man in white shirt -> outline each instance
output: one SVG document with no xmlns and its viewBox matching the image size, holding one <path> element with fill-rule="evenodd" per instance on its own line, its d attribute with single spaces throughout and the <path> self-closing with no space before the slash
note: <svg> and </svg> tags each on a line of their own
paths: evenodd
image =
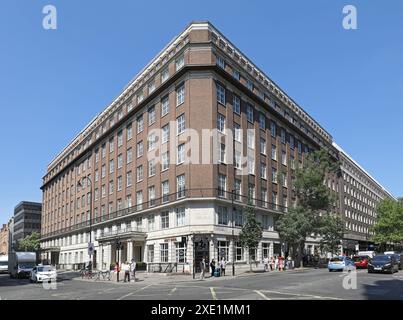
<svg viewBox="0 0 403 320">
<path fill-rule="evenodd" d="M 130 269 L 131 273 L 132 272 L 133 276 L 133 280 L 135 283 L 136 279 L 135 275 L 136 273 L 136 262 L 134 256 L 133 259 L 131 260 Z"/>
</svg>

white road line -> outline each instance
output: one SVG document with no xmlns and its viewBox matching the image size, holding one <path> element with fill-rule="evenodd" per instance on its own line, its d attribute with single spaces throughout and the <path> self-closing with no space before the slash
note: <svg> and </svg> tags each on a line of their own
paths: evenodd
<svg viewBox="0 0 403 320">
<path fill-rule="evenodd" d="M 254 290 L 254 292 L 255 292 L 266 300 L 272 300 L 269 298 L 261 292 L 258 290 Z"/>
<path fill-rule="evenodd" d="M 215 292 L 213 287 L 210 287 L 210 290 L 213 300 L 218 300 Z"/>
<path fill-rule="evenodd" d="M 310 297 L 320 299 L 326 299 L 339 300 L 343 300 L 340 298 L 332 297 L 322 296 L 307 294 L 294 293 L 290 293 L 275 291 L 263 290 L 261 290 L 265 292 L 279 294 L 284 295 L 288 295 L 304 297 Z"/>
<path fill-rule="evenodd" d="M 177 287 L 174 287 L 170 292 L 168 295 L 172 295 L 177 289 Z"/>
<path fill-rule="evenodd" d="M 148 285 L 132 292 L 125 295 L 115 300 L 122 300 L 132 295 L 137 292 L 144 290 L 153 285 L 154 284 L 149 284 L 151 285 Z"/>
</svg>

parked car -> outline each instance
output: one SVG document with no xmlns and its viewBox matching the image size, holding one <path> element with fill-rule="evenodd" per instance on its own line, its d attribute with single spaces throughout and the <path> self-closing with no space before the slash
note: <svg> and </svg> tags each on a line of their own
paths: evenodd
<svg viewBox="0 0 403 320">
<path fill-rule="evenodd" d="M 398 269 L 401 270 L 402 270 L 403 266 L 403 254 L 399 253 L 385 253 L 385 255 L 392 256 L 394 256 L 398 264 Z"/>
<path fill-rule="evenodd" d="M 338 257 L 334 257 L 330 258 L 328 265 L 328 268 L 329 272 L 334 271 L 342 271 L 346 270 L 349 271 L 357 269 L 352 259 L 348 257 L 344 256 L 340 256 Z"/>
<path fill-rule="evenodd" d="M 381 255 L 376 255 L 368 264 L 368 273 L 379 272 L 386 272 L 392 274 L 395 272 L 398 272 L 399 268 L 398 263 L 394 255 L 390 255 L 380 254 Z"/>
<path fill-rule="evenodd" d="M 53 266 L 49 265 L 39 265 L 35 267 L 31 270 L 30 277 L 30 282 L 35 282 L 52 281 L 56 281 L 57 277 L 56 269 Z"/>
<path fill-rule="evenodd" d="M 368 265 L 370 258 L 371 257 L 367 256 L 357 255 L 359 256 L 354 256 L 353 259 L 355 265 L 357 269 L 360 268 L 366 269 Z"/>
</svg>

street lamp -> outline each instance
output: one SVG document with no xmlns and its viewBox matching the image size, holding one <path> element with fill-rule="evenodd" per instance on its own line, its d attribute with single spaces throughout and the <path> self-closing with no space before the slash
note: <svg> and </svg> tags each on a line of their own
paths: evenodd
<svg viewBox="0 0 403 320">
<path fill-rule="evenodd" d="M 119 274 L 120 270 L 119 265 L 120 258 L 119 254 L 121 249 L 123 249 L 123 243 L 117 239 L 116 240 L 117 259 L 117 268 L 116 266 L 117 274 L 117 282 L 119 282 Z"/>
<path fill-rule="evenodd" d="M 235 253 L 236 248 L 235 243 L 234 229 L 235 225 L 234 214 L 234 196 L 235 196 L 234 192 L 236 192 L 236 190 L 232 190 L 231 193 L 232 215 L 232 243 L 233 247 L 232 268 L 232 276 L 235 276 L 235 257 L 236 251 Z"/>
<path fill-rule="evenodd" d="M 92 201 L 93 199 L 92 182 L 88 175 L 77 182 L 77 186 L 81 188 L 83 188 L 85 183 L 85 181 L 90 183 L 90 202 L 89 204 L 90 208 L 89 213 L 90 211 L 90 239 L 88 244 L 89 264 L 89 269 L 91 272 L 92 268 L 92 253 L 93 249 L 92 238 Z"/>
</svg>

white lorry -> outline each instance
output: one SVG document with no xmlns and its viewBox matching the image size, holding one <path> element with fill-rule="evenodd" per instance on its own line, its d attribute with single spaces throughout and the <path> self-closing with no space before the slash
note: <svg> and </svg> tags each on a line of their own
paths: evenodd
<svg viewBox="0 0 403 320">
<path fill-rule="evenodd" d="M 11 278 L 28 278 L 32 270 L 36 265 L 36 252 L 12 252 L 9 254 L 8 267 L 9 272 Z"/>
<path fill-rule="evenodd" d="M 8 271 L 8 255 L 0 255 L 0 273 L 7 273 Z"/>
</svg>

